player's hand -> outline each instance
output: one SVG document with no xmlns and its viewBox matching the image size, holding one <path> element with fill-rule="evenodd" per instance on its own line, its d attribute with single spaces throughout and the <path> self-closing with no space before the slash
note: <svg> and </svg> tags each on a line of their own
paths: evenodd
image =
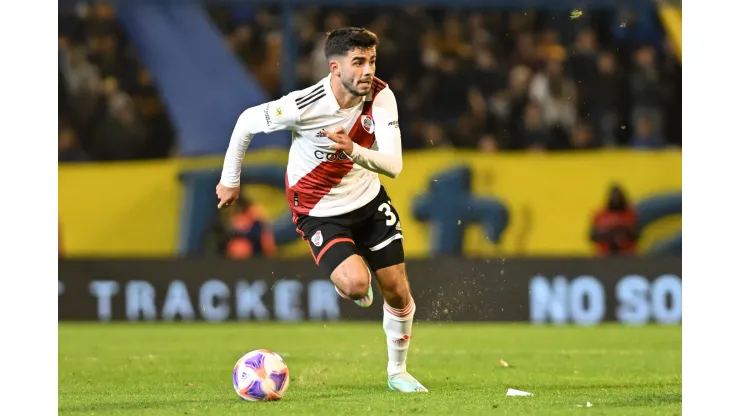
<svg viewBox="0 0 740 416">
<path fill-rule="evenodd" d="M 321 131 L 331 140 L 335 142 L 335 144 L 330 146 L 330 149 L 335 150 L 340 150 L 347 154 L 347 155 L 351 155 L 354 147 L 354 143 L 348 134 L 340 127 L 332 133 L 325 130 Z"/>
<path fill-rule="evenodd" d="M 219 182 L 216 188 L 216 193 L 219 200 L 218 208 L 227 207 L 231 205 L 235 201 L 239 198 L 241 190 L 240 186 L 234 187 L 227 187 Z"/>
</svg>

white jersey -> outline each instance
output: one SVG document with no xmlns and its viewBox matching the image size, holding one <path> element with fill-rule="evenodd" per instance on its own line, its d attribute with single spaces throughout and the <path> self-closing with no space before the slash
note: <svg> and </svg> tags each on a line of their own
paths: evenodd
<svg viewBox="0 0 740 416">
<path fill-rule="evenodd" d="M 259 132 L 268 133 L 280 130 L 292 130 L 293 140 L 289 154 L 286 176 L 286 197 L 294 215 L 307 215 L 319 217 L 336 216 L 355 210 L 369 203 L 378 194 L 380 187 L 378 172 L 395 178 L 402 169 L 401 141 L 395 96 L 385 82 L 374 77 L 371 92 L 357 106 L 341 110 L 331 89 L 329 75 L 313 86 L 299 91 L 292 92 L 277 100 L 245 110 L 238 120 L 226 155 L 221 181 L 225 186 L 234 187 L 239 185 L 243 157 L 252 137 Z M 333 131 L 342 127 L 355 144 L 351 155 L 329 149 L 335 142 L 322 135 L 321 130 Z"/>
</svg>

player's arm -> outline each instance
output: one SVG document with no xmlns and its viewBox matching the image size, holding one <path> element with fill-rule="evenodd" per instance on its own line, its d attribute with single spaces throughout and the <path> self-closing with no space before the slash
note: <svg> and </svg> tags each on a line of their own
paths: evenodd
<svg viewBox="0 0 740 416">
<path fill-rule="evenodd" d="M 225 156 L 220 183 L 227 187 L 233 188 L 239 186 L 243 160 L 246 151 L 253 137 L 259 133 L 269 133 L 293 128 L 299 120 L 299 111 L 292 96 L 285 96 L 280 99 L 249 108 L 242 113 L 236 123 Z"/>
<path fill-rule="evenodd" d="M 394 178 L 400 174 L 403 165 L 402 156 L 401 134 L 398 122 L 398 113 L 396 99 L 390 88 L 385 88 L 378 93 L 373 102 L 373 117 L 375 124 L 375 134 L 377 150 L 368 149 L 354 143 L 350 157 L 354 162 L 369 170 Z"/>
</svg>

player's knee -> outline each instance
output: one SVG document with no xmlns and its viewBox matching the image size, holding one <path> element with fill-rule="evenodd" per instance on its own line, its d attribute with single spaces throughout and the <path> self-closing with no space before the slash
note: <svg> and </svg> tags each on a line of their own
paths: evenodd
<svg viewBox="0 0 740 416">
<path fill-rule="evenodd" d="M 359 256 L 354 256 L 345 260 L 332 274 L 331 279 L 341 292 L 351 299 L 361 299 L 368 294 L 370 282 L 370 274 L 365 264 Z"/>
<path fill-rule="evenodd" d="M 391 306 L 407 304 L 411 297 L 409 284 L 406 276 L 404 264 L 400 264 L 378 270 L 377 273 L 379 281 L 380 281 L 384 297 Z"/>
<path fill-rule="evenodd" d="M 389 303 L 396 304 L 404 304 L 410 297 L 410 293 L 407 282 L 405 278 L 399 278 L 393 280 L 389 286 L 386 294 L 388 298 Z"/>
<path fill-rule="evenodd" d="M 333 279 L 336 286 L 344 295 L 351 299 L 356 300 L 361 299 L 367 295 L 369 290 L 369 276 L 366 270 L 364 274 L 360 273 L 352 275 L 346 275 Z"/>
<path fill-rule="evenodd" d="M 354 278 L 347 279 L 346 288 L 345 294 L 351 299 L 361 299 L 367 295 L 369 290 L 369 277 L 365 271 L 365 275 L 361 275 Z"/>
</svg>

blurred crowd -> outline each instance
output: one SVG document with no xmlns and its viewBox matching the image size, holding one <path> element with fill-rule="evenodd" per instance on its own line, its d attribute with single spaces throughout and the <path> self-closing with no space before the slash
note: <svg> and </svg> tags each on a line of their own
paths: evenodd
<svg viewBox="0 0 740 416">
<path fill-rule="evenodd" d="M 297 10 L 294 24 L 299 50 L 295 88 L 307 87 L 328 73 L 322 46 L 327 31 L 346 25 L 365 26 L 380 36 L 377 76 L 389 83 L 398 100 L 405 148 L 456 147 L 490 152 L 500 150 L 529 150 L 538 151 L 616 147 L 652 149 L 681 145 L 681 65 L 655 16 L 640 16 L 624 11 L 585 12 L 574 20 L 569 12 L 432 10 L 419 8 L 389 9 L 347 8 L 343 10 L 316 8 Z M 129 47 L 111 9 L 99 6 L 60 15 L 59 55 L 60 97 L 60 160 L 101 160 L 167 157 L 175 152 L 176 140 L 165 109 L 146 70 L 137 62 L 136 52 Z M 207 6 L 214 23 L 222 31 L 225 42 L 274 98 L 282 95 L 279 66 L 283 41 L 280 10 L 220 4 Z"/>
<path fill-rule="evenodd" d="M 126 37 L 117 20 L 112 8 L 101 2 L 89 7 L 82 1 L 73 12 L 60 12 L 59 21 L 59 162 L 127 160 L 147 159 L 168 157 L 175 143 L 175 137 L 165 108 L 149 73 L 138 60 L 136 52 L 126 42 Z"/>
<path fill-rule="evenodd" d="M 365 26 L 380 36 L 377 76 L 388 82 L 397 95 L 405 147 L 410 148 L 440 147 L 477 148 L 485 151 L 530 149 L 537 150 L 587 149 L 608 146 L 626 146 L 636 148 L 658 148 L 681 144 L 681 67 L 655 15 L 648 22 L 628 12 L 619 11 L 586 13 L 574 20 L 568 12 L 459 12 L 413 8 L 387 10 L 358 8 L 339 11 L 317 7 L 297 13 L 296 31 L 300 45 L 300 57 L 297 69 L 298 87 L 309 86 L 328 72 L 322 46 L 327 32 L 345 25 Z M 276 51 L 281 43 L 279 10 L 253 12 L 222 6 L 211 10 L 229 44 L 275 97 L 281 93 L 277 68 L 280 57 Z"/>
</svg>

